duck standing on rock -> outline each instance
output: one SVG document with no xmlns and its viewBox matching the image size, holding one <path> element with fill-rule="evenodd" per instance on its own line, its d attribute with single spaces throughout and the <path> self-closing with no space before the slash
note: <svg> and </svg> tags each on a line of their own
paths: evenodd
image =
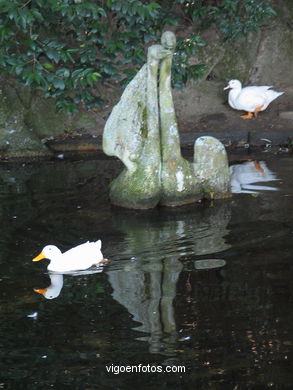
<svg viewBox="0 0 293 390">
<path fill-rule="evenodd" d="M 228 97 L 228 102 L 230 106 L 234 109 L 247 111 L 249 113 L 246 115 L 242 115 L 241 118 L 246 119 L 251 119 L 254 115 L 256 118 L 259 111 L 264 111 L 268 106 L 271 102 L 284 93 L 285 92 L 279 92 L 272 90 L 272 86 L 250 86 L 243 88 L 241 83 L 238 79 L 234 79 L 229 81 L 228 85 L 223 90 L 230 89 Z"/>
</svg>

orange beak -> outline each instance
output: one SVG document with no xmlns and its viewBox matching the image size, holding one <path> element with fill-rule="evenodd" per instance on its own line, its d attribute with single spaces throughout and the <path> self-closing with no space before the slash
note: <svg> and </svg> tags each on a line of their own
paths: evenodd
<svg viewBox="0 0 293 390">
<path fill-rule="evenodd" d="M 35 292 L 43 295 L 46 293 L 47 289 L 46 288 L 44 289 L 34 289 Z"/>
<path fill-rule="evenodd" d="M 45 258 L 46 258 L 43 252 L 42 251 L 39 255 L 34 258 L 33 259 L 32 261 L 34 262 L 39 261 Z"/>
</svg>

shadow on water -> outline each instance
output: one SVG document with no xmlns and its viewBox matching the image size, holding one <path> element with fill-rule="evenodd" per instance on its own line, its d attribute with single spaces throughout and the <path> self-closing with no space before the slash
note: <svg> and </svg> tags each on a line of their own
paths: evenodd
<svg viewBox="0 0 293 390">
<path fill-rule="evenodd" d="M 291 166 L 292 156 L 265 157 L 272 174 L 269 186 L 279 187 L 279 191 L 270 191 L 264 188 L 250 189 L 252 193 L 238 194 L 229 200 L 177 208 L 161 208 L 140 212 L 112 207 L 108 201 L 108 184 L 121 168 L 119 162 L 101 156 L 81 161 L 69 160 L 22 164 L 5 163 L 0 166 L 0 214 L 2 226 L 0 240 L 0 333 L 0 386 L 9 389 L 97 389 L 129 389 L 137 385 L 141 389 L 155 389 L 160 386 L 178 389 L 244 389 L 290 388 L 293 383 L 291 371 L 293 325 L 289 309 L 292 298 L 292 239 L 293 225 Z M 55 244 L 63 251 L 82 242 L 100 238 L 103 243 L 103 254 L 112 261 L 102 269 L 72 274 L 47 274 L 47 261 L 32 264 L 31 260 L 47 243 Z M 107 372 L 107 366 L 137 365 L 150 366 L 184 365 L 186 373 L 121 373 Z M 245 170 L 245 185 L 255 185 L 255 178 L 248 181 Z"/>
</svg>

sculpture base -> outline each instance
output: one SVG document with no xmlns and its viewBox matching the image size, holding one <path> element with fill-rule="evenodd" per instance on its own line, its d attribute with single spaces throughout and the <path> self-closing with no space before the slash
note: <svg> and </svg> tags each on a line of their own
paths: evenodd
<svg viewBox="0 0 293 390">
<path fill-rule="evenodd" d="M 177 199 L 167 198 L 161 199 L 159 204 L 160 206 L 173 207 L 177 207 L 186 205 L 190 204 L 195 203 L 203 198 L 202 194 L 201 194 L 196 197 L 196 196 L 189 197 L 187 198 L 183 198 L 179 200 Z"/>
<path fill-rule="evenodd" d="M 163 162 L 161 172 L 161 190 L 160 205 L 174 207 L 194 203 L 203 198 L 203 193 L 201 184 L 197 179 L 193 171 L 193 166 L 186 160 L 179 156 L 171 158 L 171 161 Z"/>
<path fill-rule="evenodd" d="M 132 209 L 148 209 L 156 207 L 158 205 L 160 198 L 160 184 L 158 172 L 146 172 L 141 168 L 131 173 L 125 168 L 118 177 L 112 181 L 110 188 L 110 197 L 111 203 L 117 206 Z"/>
<path fill-rule="evenodd" d="M 119 207 L 130 209 L 145 210 L 155 208 L 158 204 L 158 199 L 154 198 L 137 199 L 130 201 L 128 200 L 130 199 L 121 199 L 121 197 L 116 197 L 115 194 L 110 194 L 110 200 L 112 205 Z"/>
<path fill-rule="evenodd" d="M 204 198 L 208 200 L 211 200 L 216 199 L 214 200 L 221 199 L 228 199 L 232 197 L 232 193 L 230 192 L 213 192 L 205 191 L 204 194 Z"/>
</svg>

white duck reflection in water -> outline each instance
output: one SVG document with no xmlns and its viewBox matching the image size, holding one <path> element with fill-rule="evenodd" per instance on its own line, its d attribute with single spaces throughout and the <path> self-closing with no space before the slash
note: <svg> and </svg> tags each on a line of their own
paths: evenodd
<svg viewBox="0 0 293 390">
<path fill-rule="evenodd" d="M 268 182 L 278 180 L 275 173 L 274 173 L 267 167 L 266 162 L 262 161 L 253 160 L 249 160 L 239 164 L 237 164 L 230 166 L 231 178 L 231 189 L 232 193 L 242 193 L 257 194 L 261 191 L 275 191 L 279 189 L 271 186 L 257 185 L 252 183 L 257 183 Z"/>
<path fill-rule="evenodd" d="M 47 299 L 53 299 L 58 297 L 63 287 L 63 274 L 49 274 L 50 280 L 51 280 L 51 284 L 46 288 L 39 289 L 35 288 L 34 291 L 42 295 Z"/>
<path fill-rule="evenodd" d="M 57 298 L 60 294 L 63 287 L 64 281 L 64 275 L 75 276 L 89 275 L 92 274 L 104 272 L 102 267 L 99 268 L 81 271 L 79 271 L 68 273 L 62 274 L 64 273 L 59 273 L 51 272 L 48 274 L 50 279 L 51 284 L 48 287 L 44 288 L 36 288 L 33 290 L 37 293 L 41 294 L 45 298 L 50 300 L 53 299 Z"/>
</svg>

